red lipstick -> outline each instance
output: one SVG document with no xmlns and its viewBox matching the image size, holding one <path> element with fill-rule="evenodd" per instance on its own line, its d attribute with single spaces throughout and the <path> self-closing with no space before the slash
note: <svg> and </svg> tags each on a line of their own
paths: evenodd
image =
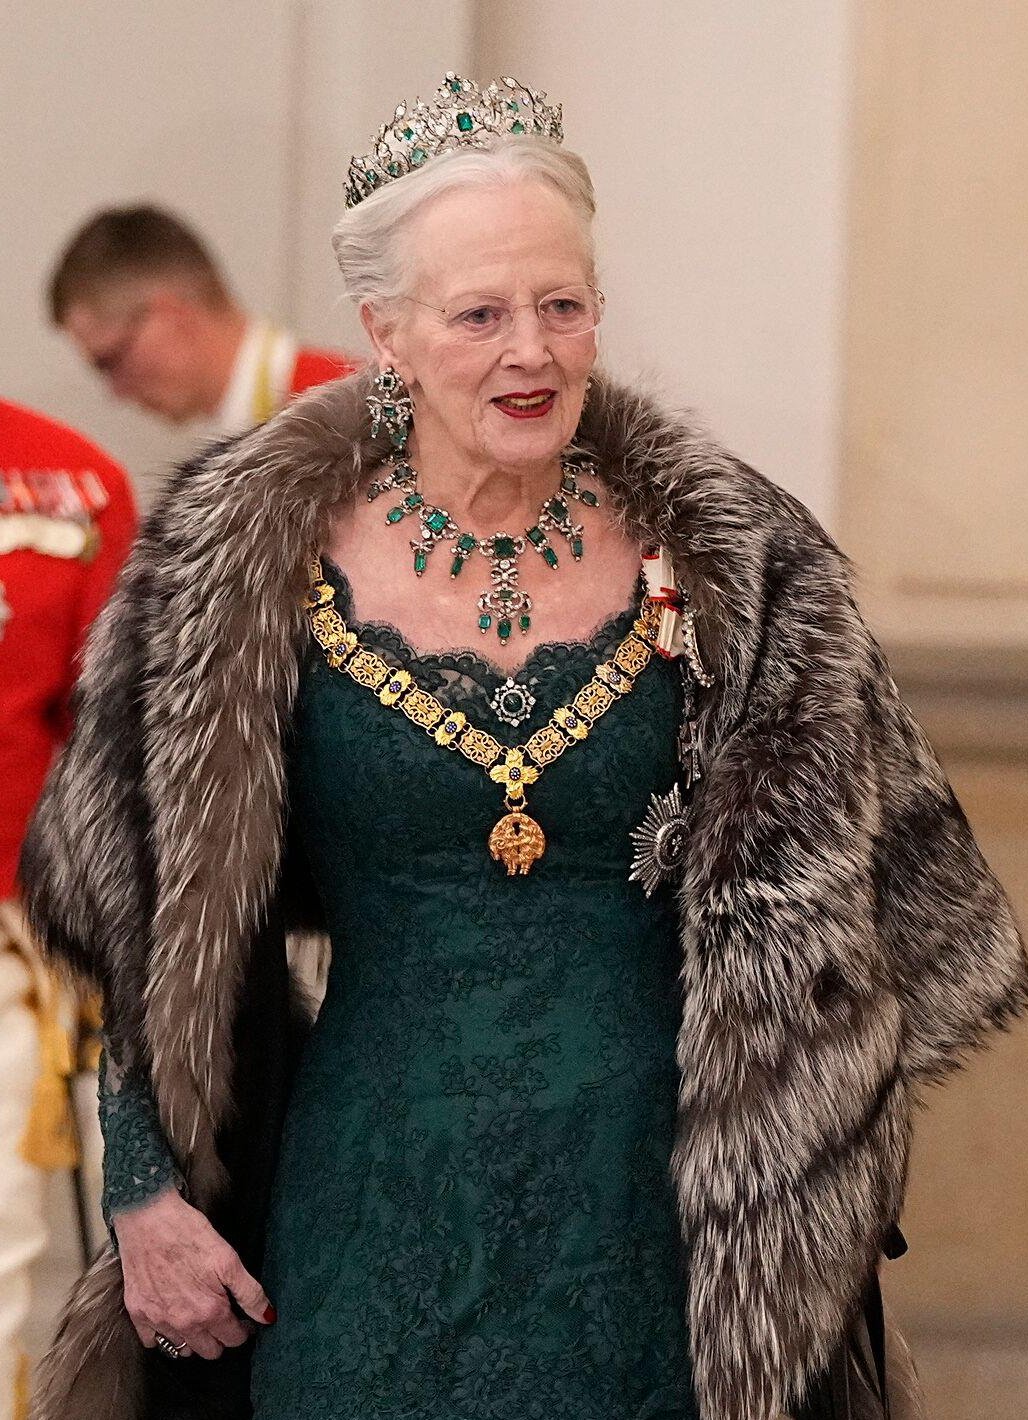
<svg viewBox="0 0 1028 1420">
<path fill-rule="evenodd" d="M 543 417 L 551 411 L 556 399 L 556 391 L 549 389 L 541 389 L 530 392 L 511 392 L 493 399 L 492 403 L 508 417 L 522 419 Z"/>
</svg>

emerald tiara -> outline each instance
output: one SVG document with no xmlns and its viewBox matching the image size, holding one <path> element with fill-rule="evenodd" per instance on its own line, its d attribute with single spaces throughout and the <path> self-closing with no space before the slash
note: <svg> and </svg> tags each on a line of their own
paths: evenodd
<svg viewBox="0 0 1028 1420">
<path fill-rule="evenodd" d="M 412 107 L 402 101 L 395 109 L 393 119 L 379 130 L 372 153 L 351 158 L 345 189 L 346 208 L 351 208 L 391 181 L 417 169 L 438 153 L 465 147 L 484 147 L 494 136 L 541 136 L 560 144 L 564 137 L 561 106 L 545 104 L 546 93 L 534 91 L 505 76 L 481 90 L 476 83 L 449 71 L 431 103 L 418 99 Z"/>
</svg>

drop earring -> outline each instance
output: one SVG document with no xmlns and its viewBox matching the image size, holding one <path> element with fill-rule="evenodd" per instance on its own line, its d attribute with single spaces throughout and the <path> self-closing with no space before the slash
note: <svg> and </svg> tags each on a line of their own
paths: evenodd
<svg viewBox="0 0 1028 1420">
<path fill-rule="evenodd" d="M 378 435 L 380 428 L 384 428 L 391 445 L 394 458 L 399 459 L 404 456 L 414 413 L 413 403 L 401 376 L 390 366 L 376 375 L 371 392 L 367 395 L 367 402 L 372 421 L 371 434 L 373 438 Z"/>
</svg>

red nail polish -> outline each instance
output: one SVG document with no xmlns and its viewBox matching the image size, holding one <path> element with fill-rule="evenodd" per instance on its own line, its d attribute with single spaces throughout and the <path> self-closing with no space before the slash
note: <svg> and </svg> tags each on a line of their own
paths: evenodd
<svg viewBox="0 0 1028 1420">
<path fill-rule="evenodd" d="M 277 1313 L 274 1307 L 270 1303 L 262 1317 L 263 1323 L 272 1324 L 277 1321 Z"/>
</svg>

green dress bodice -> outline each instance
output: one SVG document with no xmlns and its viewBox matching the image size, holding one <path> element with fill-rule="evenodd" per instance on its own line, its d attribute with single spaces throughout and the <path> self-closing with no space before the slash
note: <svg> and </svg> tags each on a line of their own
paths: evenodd
<svg viewBox="0 0 1028 1420">
<path fill-rule="evenodd" d="M 527 877 L 510 878 L 489 857 L 485 841 L 502 808 L 502 791 L 481 768 L 445 750 L 365 688 L 330 668 L 315 646 L 305 666 L 296 714 L 290 808 L 324 906 L 334 948 L 327 993 L 292 1094 L 272 1209 L 264 1282 L 280 1320 L 260 1334 L 252 1382 L 257 1420 L 693 1420 L 682 1251 L 669 1175 L 677 1081 L 674 1048 L 680 1017 L 677 934 L 671 895 L 663 888 L 649 900 L 629 881 L 630 829 L 642 819 L 650 793 L 673 784 L 679 692 L 677 670 L 655 657 L 626 696 L 531 787 L 527 806 L 548 834 L 547 853 Z M 631 626 L 632 607 L 584 644 L 540 646 L 514 678 L 536 698 L 530 717 L 517 727 L 500 722 L 492 705 L 506 678 L 473 652 L 420 657 L 388 626 L 358 625 L 362 641 L 506 744 L 522 743 L 583 685 Z M 326 564 L 344 616 L 349 610 L 346 579 Z"/>
</svg>

